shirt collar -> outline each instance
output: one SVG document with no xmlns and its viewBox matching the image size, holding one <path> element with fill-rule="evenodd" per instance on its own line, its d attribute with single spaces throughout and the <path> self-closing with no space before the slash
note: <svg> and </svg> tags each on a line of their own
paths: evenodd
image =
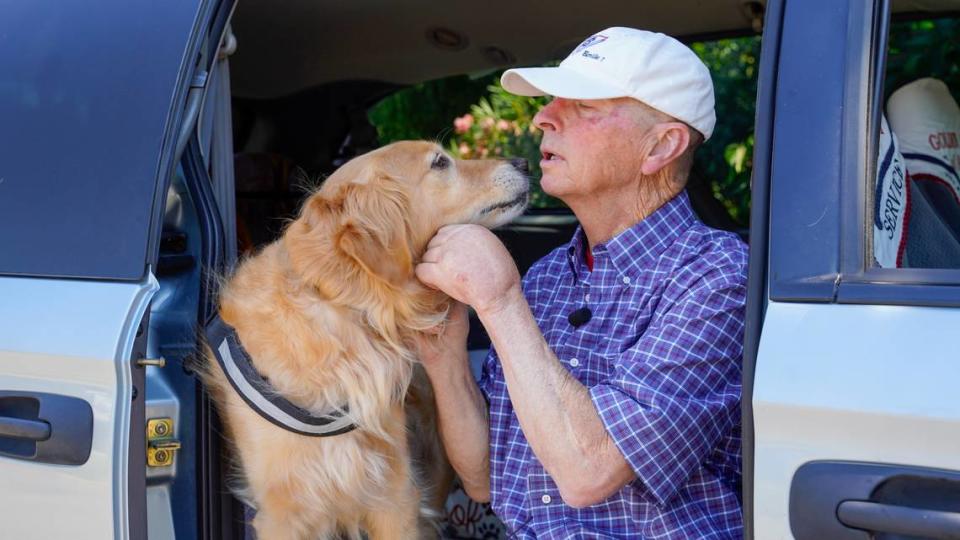
<svg viewBox="0 0 960 540">
<path fill-rule="evenodd" d="M 593 250 L 596 265 L 600 264 L 599 259 L 608 256 L 616 269 L 621 272 L 628 270 L 653 266 L 662 253 L 684 232 L 697 221 L 685 189 L 645 218 L 607 241 L 597 245 Z M 579 279 L 587 270 L 584 253 L 588 245 L 582 227 L 578 226 L 567 249 L 572 268 Z"/>
</svg>

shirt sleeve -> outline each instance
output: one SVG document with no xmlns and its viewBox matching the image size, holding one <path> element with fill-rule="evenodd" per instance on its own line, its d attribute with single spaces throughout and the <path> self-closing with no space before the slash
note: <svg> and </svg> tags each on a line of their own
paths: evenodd
<svg viewBox="0 0 960 540">
<path fill-rule="evenodd" d="M 613 376 L 590 389 L 591 398 L 609 434 L 655 502 L 664 506 L 702 465 L 723 435 L 729 432 L 738 420 L 741 389 L 741 372 L 746 286 L 743 268 L 714 268 L 676 297 L 676 301 L 663 306 L 664 314 L 655 317 L 636 343 L 617 357 Z"/>
<path fill-rule="evenodd" d="M 496 372 L 496 363 L 498 360 L 495 350 L 492 346 L 482 364 L 480 376 L 478 383 L 478 388 L 489 406 L 490 401 L 490 394 Z"/>
</svg>

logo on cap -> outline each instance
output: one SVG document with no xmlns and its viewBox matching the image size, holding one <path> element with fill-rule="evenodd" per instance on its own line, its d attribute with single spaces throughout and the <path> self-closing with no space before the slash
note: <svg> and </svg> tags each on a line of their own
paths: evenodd
<svg viewBox="0 0 960 540">
<path fill-rule="evenodd" d="M 607 36 L 600 34 L 596 34 L 591 36 L 582 42 L 573 52 L 578 52 L 583 49 L 600 43 L 606 40 Z"/>
</svg>

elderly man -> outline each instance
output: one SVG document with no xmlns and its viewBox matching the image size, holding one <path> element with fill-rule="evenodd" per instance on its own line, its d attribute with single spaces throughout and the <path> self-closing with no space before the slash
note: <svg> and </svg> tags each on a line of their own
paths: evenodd
<svg viewBox="0 0 960 540">
<path fill-rule="evenodd" d="M 444 445 L 470 497 L 492 501 L 493 509 L 519 538 L 739 538 L 741 534 L 740 382 L 747 259 L 746 247 L 735 235 L 710 229 L 695 217 L 684 189 L 696 146 L 710 136 L 715 123 L 713 88 L 708 70 L 690 49 L 668 36 L 626 28 L 610 28 L 588 38 L 556 68 L 512 69 L 503 74 L 502 85 L 514 94 L 555 96 L 533 119 L 542 132 L 542 189 L 567 203 L 581 223 L 572 240 L 535 264 L 521 281 L 512 259 L 496 237 L 479 226 L 447 226 L 436 235 L 416 272 L 422 281 L 473 307 L 494 342 L 478 388 L 470 374 L 465 348 L 466 316 L 459 304 L 446 330 L 434 342 L 423 344 L 423 362 L 436 390 Z"/>
</svg>

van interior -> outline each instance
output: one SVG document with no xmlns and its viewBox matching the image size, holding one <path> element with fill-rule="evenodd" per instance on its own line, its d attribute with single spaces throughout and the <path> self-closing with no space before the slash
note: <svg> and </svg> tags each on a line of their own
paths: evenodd
<svg viewBox="0 0 960 540">
<path fill-rule="evenodd" d="M 674 0 L 670 2 L 511 2 L 495 0 L 482 4 L 373 0 L 342 2 L 330 0 L 240 0 L 222 41 L 216 69 L 211 74 L 195 140 L 189 145 L 169 190 L 159 264 L 155 270 L 161 288 L 151 309 L 148 354 L 167 358 L 167 369 L 147 369 L 147 418 L 170 418 L 181 447 L 169 464 L 148 468 L 147 510 L 150 537 L 254 538 L 246 523 L 253 511 L 229 495 L 230 473 L 214 410 L 188 367 L 196 348 L 196 322 L 211 309 L 215 278 L 200 264 L 211 243 L 203 238 L 215 224 L 205 222 L 206 202 L 211 196 L 219 208 L 226 266 L 277 238 L 310 189 L 350 158 L 382 145 L 367 112 L 383 99 L 412 85 L 452 77 L 493 75 L 511 66 L 539 65 L 560 60 L 585 37 L 607 26 L 630 26 L 663 32 L 689 42 L 762 34 L 765 2 L 737 0 Z M 549 250 L 568 241 L 578 223 L 568 209 L 535 209 L 497 232 L 515 258 L 522 273 Z M 460 492 L 452 494 L 442 532 L 445 538 L 506 538 L 506 533 L 487 505 L 477 505 Z M 709 180 L 694 174 L 687 188 L 696 211 L 707 225 L 740 233 L 746 241 L 748 223 L 735 221 L 714 196 Z M 894 0 L 895 21 L 937 16 L 957 3 L 944 0 Z M 489 346 L 489 340 L 474 317 L 468 344 L 476 370 Z M 752 117 L 742 123 L 752 130 Z"/>
</svg>

